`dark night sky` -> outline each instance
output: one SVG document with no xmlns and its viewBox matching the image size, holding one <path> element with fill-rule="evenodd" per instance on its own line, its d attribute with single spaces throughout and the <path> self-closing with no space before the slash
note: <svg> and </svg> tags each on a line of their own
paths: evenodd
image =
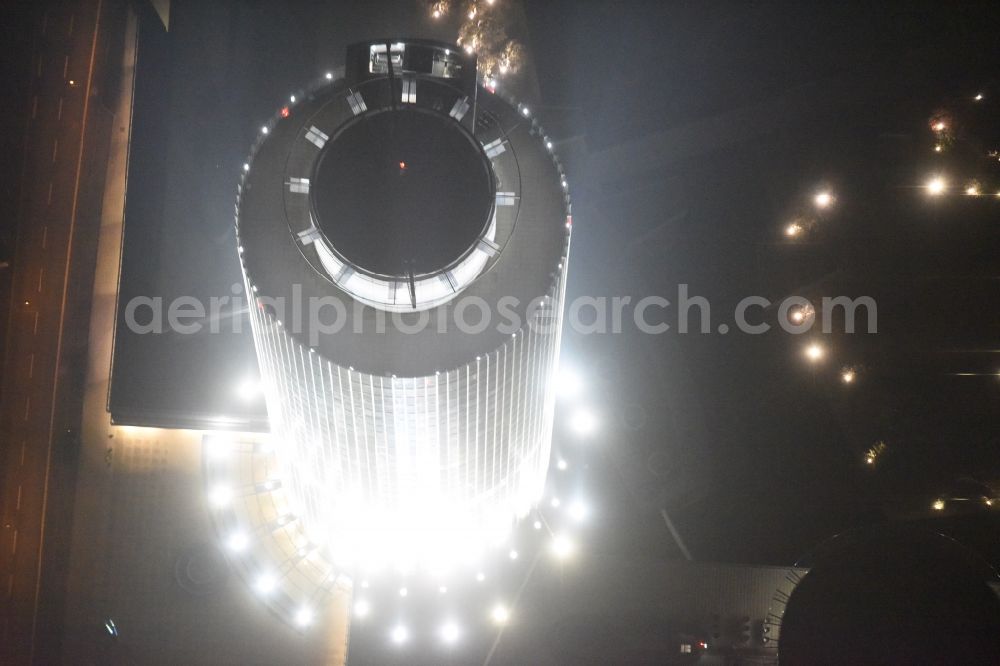
<svg viewBox="0 0 1000 666">
<path fill-rule="evenodd" d="M 993 84 L 1000 53 L 997 12 L 987 4 L 713 3 L 709 4 L 528 2 L 525 34 L 541 97 L 533 105 L 564 155 L 574 194 L 574 236 L 569 295 L 661 295 L 675 301 L 679 282 L 712 301 L 715 322 L 732 321 L 733 305 L 744 296 L 872 295 L 878 301 L 878 335 L 825 336 L 832 357 L 813 370 L 801 358 L 802 338 L 779 332 L 762 335 L 566 335 L 564 356 L 588 381 L 588 398 L 601 414 L 601 431 L 585 445 L 557 433 L 557 449 L 586 468 L 566 483 L 584 483 L 597 511 L 593 550 L 637 556 L 677 556 L 657 511 L 668 507 L 698 559 L 788 563 L 825 537 L 850 526 L 887 518 L 929 518 L 929 502 L 965 478 L 998 481 L 998 377 L 954 377 L 949 372 L 999 372 L 1000 199 L 983 197 L 928 201 L 920 187 L 931 172 L 947 172 L 955 183 L 974 177 L 1000 190 L 1000 163 L 985 160 L 985 150 L 1000 147 L 1000 87 Z M 418 2 L 339 9 L 326 3 L 176 3 L 158 91 L 148 94 L 146 110 L 159 126 L 149 142 L 165 152 L 162 212 L 130 220 L 125 281 L 133 293 L 224 295 L 238 278 L 231 215 L 237 173 L 257 127 L 292 90 L 341 60 L 346 43 L 380 34 L 451 38 L 453 33 L 428 23 Z M 116 395 L 131 406 L 227 413 L 242 409 L 229 393 L 229 378 L 253 362 L 249 335 L 132 342 L 119 349 Z M 830 185 L 839 197 L 833 212 L 804 242 L 786 243 L 780 231 L 817 188 Z M 934 156 L 928 120 L 939 108 L 955 115 L 959 141 L 945 156 Z M 629 165 L 627 177 L 612 177 L 611 154 L 640 155 L 642 144 L 664 138 L 665 152 Z M 947 523 L 979 543 L 996 520 L 976 515 Z M 881 438 L 890 448 L 876 470 L 865 469 L 862 452 Z M 863 368 L 857 384 L 846 388 L 837 381 L 838 368 L 849 363 Z"/>
</svg>

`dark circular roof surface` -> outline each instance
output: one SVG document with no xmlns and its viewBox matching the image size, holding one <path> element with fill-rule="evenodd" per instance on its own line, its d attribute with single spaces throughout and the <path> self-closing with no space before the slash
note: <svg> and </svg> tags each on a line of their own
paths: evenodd
<svg viewBox="0 0 1000 666">
<path fill-rule="evenodd" d="M 494 194 L 492 168 L 481 146 L 461 124 L 440 113 L 403 107 L 360 116 L 349 122 L 322 148 L 311 181 L 311 204 L 314 217 L 331 244 L 349 261 L 374 273 L 390 276 L 419 275 L 441 270 L 462 256 L 477 240 L 489 224 Z"/>
<path fill-rule="evenodd" d="M 449 321 L 446 333 L 433 324 L 416 333 L 397 329 L 391 323 L 376 334 L 377 321 L 385 321 L 388 313 L 359 305 L 323 271 L 311 246 L 302 242 L 291 215 L 300 220 L 310 218 L 310 196 L 290 194 L 290 178 L 312 176 L 312 165 L 321 151 L 305 140 L 318 128 L 330 139 L 358 117 L 373 117 L 399 105 L 392 100 L 399 91 L 399 80 L 373 79 L 351 90 L 340 79 L 315 88 L 285 113 L 277 115 L 257 144 L 242 183 L 237 209 L 237 227 L 244 269 L 258 297 L 268 297 L 288 304 L 277 317 L 294 325 L 294 300 L 298 300 L 302 319 L 308 319 L 308 298 L 337 298 L 347 305 L 338 333 L 311 340 L 290 324 L 285 330 L 338 365 L 378 375 L 423 376 L 459 367 L 501 346 L 511 334 L 497 329 L 498 312 L 513 313 L 524 323 L 538 299 L 552 294 L 563 268 L 569 245 L 568 201 L 557 165 L 534 122 L 501 97 L 479 88 L 477 100 L 468 100 L 477 119 L 475 137 L 491 162 L 494 179 L 497 238 L 503 242 L 485 271 L 460 294 L 481 299 L 492 313 L 493 323 L 480 333 L 462 333 L 454 324 L 453 310 L 439 314 L 449 303 L 421 313 L 394 313 L 408 326 L 429 314 L 431 322 Z M 418 78 L 417 107 L 446 119 L 463 94 L 435 80 Z M 516 298 L 515 307 L 497 307 L 501 298 Z M 360 96 L 366 108 L 359 112 L 352 104 Z M 512 204 L 499 205 L 500 198 L 508 195 Z M 326 234 L 326 221 L 318 230 Z M 303 150 L 313 153 L 305 159 Z"/>
</svg>

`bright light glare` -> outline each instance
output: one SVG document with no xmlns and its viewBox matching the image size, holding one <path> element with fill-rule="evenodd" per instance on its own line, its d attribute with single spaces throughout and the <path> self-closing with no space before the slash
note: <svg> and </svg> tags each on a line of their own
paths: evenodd
<svg viewBox="0 0 1000 666">
<path fill-rule="evenodd" d="M 312 622 L 313 618 L 313 612 L 307 608 L 302 608 L 296 613 L 295 620 L 297 625 L 301 627 L 309 626 Z"/>
<path fill-rule="evenodd" d="M 980 193 L 980 188 L 976 185 L 968 185 L 965 190 L 966 195 L 973 196 L 978 196 Z"/>
<path fill-rule="evenodd" d="M 571 427 L 576 434 L 584 436 L 593 433 L 597 426 L 597 418 L 591 411 L 585 408 L 579 408 L 573 413 L 570 423 Z"/>
<path fill-rule="evenodd" d="M 209 491 L 209 500 L 213 507 L 220 508 L 227 506 L 231 502 L 233 495 L 232 489 L 227 486 L 221 485 L 216 485 Z"/>
<path fill-rule="evenodd" d="M 234 533 L 227 539 L 226 544 L 230 551 L 238 553 L 243 551 L 248 546 L 248 538 L 246 534 L 242 532 Z"/>
<path fill-rule="evenodd" d="M 557 462 L 557 468 L 561 471 L 562 471 L 566 470 L 568 466 L 567 461 L 563 459 L 559 459 Z"/>
<path fill-rule="evenodd" d="M 942 499 L 937 499 L 932 503 L 932 508 L 936 511 L 942 511 L 945 507 L 945 501 Z"/>
<path fill-rule="evenodd" d="M 533 528 L 536 530 L 540 530 L 542 528 L 542 524 L 541 521 L 540 521 L 535 520 L 533 524 Z"/>
<path fill-rule="evenodd" d="M 977 101 L 981 101 L 984 99 L 984 95 L 981 93 L 979 93 L 975 95 L 974 100 Z"/>
<path fill-rule="evenodd" d="M 408 596 L 408 592 L 407 588 L 404 587 L 399 589 L 399 596 L 404 598 Z"/>
<path fill-rule="evenodd" d="M 816 194 L 814 198 L 814 202 L 817 207 L 822 209 L 827 208 L 833 203 L 833 197 L 831 193 L 824 191 Z"/>
<path fill-rule="evenodd" d="M 849 369 L 842 371 L 841 378 L 844 383 L 847 384 L 853 383 L 856 377 L 855 371 Z"/>
<path fill-rule="evenodd" d="M 333 73 L 331 72 L 326 72 L 325 74 L 325 78 L 328 80 L 332 80 L 333 78 Z"/>
<path fill-rule="evenodd" d="M 944 121 L 937 121 L 933 126 L 934 131 L 941 132 L 945 130 L 947 126 Z"/>
<path fill-rule="evenodd" d="M 508 608 L 501 603 L 497 603 L 492 609 L 490 615 L 494 623 L 501 625 L 506 624 L 510 618 L 510 613 Z"/>
<path fill-rule="evenodd" d="M 575 549 L 575 546 L 571 540 L 564 535 L 558 535 L 552 539 L 551 549 L 556 558 L 562 560 L 567 558 L 572 555 Z"/>
<path fill-rule="evenodd" d="M 406 627 L 402 625 L 397 625 L 391 632 L 390 637 L 393 643 L 399 645 L 405 643 L 409 637 L 409 633 Z"/>
<path fill-rule="evenodd" d="M 371 610 L 369 602 L 363 599 L 359 599 L 354 605 L 353 612 L 355 617 L 360 618 L 364 618 L 369 615 Z"/>
<path fill-rule="evenodd" d="M 583 384 L 578 374 L 571 370 L 567 369 L 560 369 L 557 378 L 557 389 L 559 397 L 564 398 L 571 398 L 579 394 L 582 390 Z"/>
<path fill-rule="evenodd" d="M 825 351 L 823 347 L 817 343 L 812 343 L 806 347 L 805 352 L 806 357 L 811 361 L 816 362 L 822 359 L 825 355 Z"/>
<path fill-rule="evenodd" d="M 274 577 L 269 574 L 262 574 L 257 579 L 254 587 L 261 595 L 266 595 L 273 591 L 276 585 Z"/>
<path fill-rule="evenodd" d="M 519 556 L 519 552 L 515 550 L 511 550 L 509 553 L 509 558 L 512 560 L 517 560 Z"/>
<path fill-rule="evenodd" d="M 576 522 L 583 522 L 589 516 L 589 509 L 582 501 L 576 500 L 570 506 L 568 512 L 571 518 Z"/>
<path fill-rule="evenodd" d="M 240 382 L 236 389 L 237 393 L 242 400 L 247 401 L 253 400 L 260 392 L 260 385 L 257 381 L 248 378 Z"/>
<path fill-rule="evenodd" d="M 440 636 L 443 642 L 447 644 L 454 644 L 459 639 L 461 632 L 459 626 L 453 621 L 449 620 L 443 624 L 440 630 Z"/>
<path fill-rule="evenodd" d="M 803 228 L 801 224 L 797 223 L 792 223 L 785 227 L 785 235 L 789 237 L 797 237 L 803 232 Z"/>
<path fill-rule="evenodd" d="M 477 572 L 476 578 L 477 582 L 483 582 L 485 579 L 485 575 L 483 572 L 479 572 L 478 574 Z"/>
<path fill-rule="evenodd" d="M 942 195 L 947 189 L 947 182 L 941 177 L 934 177 L 926 183 L 925 186 L 929 195 L 936 196 Z"/>
<path fill-rule="evenodd" d="M 232 448 L 230 440 L 226 437 L 221 435 L 212 435 L 203 440 L 207 455 L 210 460 L 217 461 L 227 458 L 232 452 Z"/>
</svg>

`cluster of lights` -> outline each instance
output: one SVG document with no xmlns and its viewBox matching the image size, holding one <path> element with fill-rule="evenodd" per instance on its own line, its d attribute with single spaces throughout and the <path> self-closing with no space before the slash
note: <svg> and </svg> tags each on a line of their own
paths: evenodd
<svg viewBox="0 0 1000 666">
<path fill-rule="evenodd" d="M 804 304 L 790 309 L 788 317 L 791 322 L 796 325 L 803 325 L 808 323 L 815 318 L 815 308 L 810 304 Z"/>
<path fill-rule="evenodd" d="M 865 452 L 864 459 L 865 464 L 870 467 L 874 467 L 887 448 L 886 442 L 880 440 L 877 442 Z"/>
<path fill-rule="evenodd" d="M 991 509 L 997 502 L 998 498 L 982 495 L 977 497 L 951 497 L 947 498 L 939 497 L 932 502 L 931 507 L 934 511 L 943 511 L 946 507 L 948 502 L 969 502 L 982 503 L 987 509 Z"/>
<path fill-rule="evenodd" d="M 498 79 L 519 70 L 524 59 L 524 47 L 519 41 L 508 36 L 506 17 L 499 11 L 495 0 L 472 0 L 466 3 L 461 14 L 462 20 L 456 41 L 468 54 L 477 53 L 478 69 L 489 87 L 495 88 Z M 430 4 L 430 15 L 433 20 L 440 20 L 448 14 L 452 4 L 450 0 L 439 0 Z"/>
<path fill-rule="evenodd" d="M 929 126 L 934 138 L 933 149 L 935 153 L 942 153 L 957 140 L 954 128 L 955 124 L 950 116 L 945 113 L 938 113 L 930 119 Z M 930 196 L 938 197 L 947 193 L 949 189 L 949 184 L 943 176 L 938 175 L 932 177 L 925 183 L 924 188 Z M 971 180 L 961 190 L 965 195 L 978 197 L 986 194 L 981 184 L 975 180 Z M 972 96 L 972 101 L 978 103 L 986 100 L 983 92 L 978 92 Z M 1000 158 L 1000 153 L 992 151 L 987 155 L 992 158 Z M 996 196 L 1000 198 L 1000 191 L 996 191 Z"/>
<path fill-rule="evenodd" d="M 947 194 L 950 188 L 949 184 L 946 178 L 936 174 L 926 181 L 924 188 L 928 195 L 934 197 L 939 197 Z M 973 179 L 967 182 L 961 191 L 967 196 L 978 197 L 986 194 L 982 185 L 978 180 Z M 1000 191 L 997 191 L 995 196 L 1000 197 Z"/>
<path fill-rule="evenodd" d="M 784 227 L 783 232 L 788 239 L 795 239 L 804 236 L 807 230 L 811 229 L 818 224 L 820 216 L 832 209 L 837 200 L 834 194 L 830 189 L 821 189 L 812 195 L 812 212 L 802 214 Z"/>
<path fill-rule="evenodd" d="M 228 479 L 231 470 L 258 467 L 253 462 L 249 465 L 235 459 L 239 451 L 244 455 L 269 455 L 271 448 L 265 441 L 243 441 L 239 447 L 237 437 L 224 433 L 214 433 L 203 437 L 203 454 L 209 467 L 206 497 L 211 508 L 218 513 L 217 524 L 220 530 L 220 539 L 223 550 L 240 563 L 240 569 L 245 573 L 249 587 L 261 598 L 281 608 L 289 623 L 301 630 L 305 630 L 314 623 L 315 610 L 308 605 L 284 607 L 288 595 L 276 594 L 285 575 L 273 564 L 260 563 L 255 567 L 249 568 L 256 559 L 247 556 L 247 552 L 255 543 L 258 537 L 251 535 L 257 531 L 255 527 L 239 525 L 241 512 L 234 506 L 237 492 L 234 488 L 253 487 L 257 493 L 271 492 L 281 486 L 275 477 L 243 486 Z M 286 512 L 273 521 L 276 526 L 283 527 L 293 523 L 296 517 Z M 310 559 L 317 550 L 313 544 L 300 548 L 299 556 Z"/>
<path fill-rule="evenodd" d="M 234 464 L 231 459 L 235 454 L 233 438 L 223 435 L 209 435 L 203 439 L 206 459 L 215 463 Z M 276 600 L 280 581 L 277 570 L 264 565 L 248 581 L 252 589 L 262 598 Z M 549 536 L 546 548 L 551 557 L 558 562 L 565 562 L 577 552 L 577 543 L 567 532 L 558 532 Z M 235 557 L 241 557 L 251 545 L 252 541 L 249 531 L 231 525 L 221 536 L 224 549 Z M 214 509 L 223 510 L 233 503 L 235 493 L 231 484 L 217 479 L 206 490 L 209 503 Z M 584 383 L 576 373 L 568 370 L 559 374 L 559 397 L 564 400 L 579 398 L 585 393 Z M 578 435 L 592 434 L 597 426 L 597 418 L 589 409 L 578 407 L 571 412 L 569 424 L 571 430 Z M 590 507 L 581 499 L 575 498 L 562 509 L 568 524 L 581 524 L 589 518 Z M 463 634 L 462 627 L 453 619 L 447 619 L 438 627 L 437 636 L 442 645 L 452 645 L 460 641 Z M 316 611 L 311 607 L 303 605 L 288 610 L 290 623 L 303 631 L 314 624 Z M 504 602 L 496 602 L 488 609 L 487 617 L 498 628 L 506 626 L 511 620 L 511 610 Z M 369 618 L 374 610 L 367 596 L 362 593 L 356 597 L 352 607 L 352 616 L 359 621 Z M 236 385 L 235 392 L 245 399 L 252 399 L 259 394 L 260 387 L 255 379 L 244 379 Z M 399 624 L 390 629 L 389 638 L 393 644 L 401 646 L 411 640 L 410 629 L 404 624 Z M 273 478 L 254 484 L 260 489 L 271 491 L 280 486 L 280 481 Z M 561 472 L 569 469 L 569 464 L 564 457 L 556 457 L 553 464 Z M 318 546 L 312 544 L 300 550 L 300 555 L 307 557 L 318 551 Z M 513 563 L 521 559 L 521 553 L 515 548 L 509 548 L 507 556 Z M 399 598 L 404 599 L 410 596 L 410 589 L 404 585 L 397 590 Z M 550 505 L 554 510 L 563 505 L 557 497 L 550 497 Z M 546 523 L 537 518 L 532 524 L 535 531 L 542 530 Z M 271 450 L 270 446 L 252 446 L 256 453 L 266 453 Z M 448 595 L 449 587 L 442 584 L 437 587 L 439 596 Z M 485 573 L 479 570 L 475 576 L 476 583 L 483 583 L 486 578 Z M 360 581 L 358 592 L 369 589 L 369 580 Z M 289 513 L 278 521 L 283 524 L 293 519 Z"/>
</svg>

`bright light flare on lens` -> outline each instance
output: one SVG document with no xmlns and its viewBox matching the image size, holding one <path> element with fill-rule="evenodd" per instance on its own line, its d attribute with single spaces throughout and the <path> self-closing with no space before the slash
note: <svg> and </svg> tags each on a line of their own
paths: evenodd
<svg viewBox="0 0 1000 666">
<path fill-rule="evenodd" d="M 409 638 L 409 631 L 404 625 L 398 625 L 391 630 L 390 637 L 391 641 L 395 644 L 400 645 L 406 642 Z"/>
<path fill-rule="evenodd" d="M 592 434 L 596 430 L 598 421 L 593 412 L 585 408 L 578 408 L 572 415 L 570 421 L 570 425 L 573 431 L 578 435 L 584 436 Z"/>
<path fill-rule="evenodd" d="M 589 515 L 589 509 L 581 500 L 576 500 L 571 503 L 568 509 L 568 514 L 575 522 L 580 523 L 585 521 Z"/>
<path fill-rule="evenodd" d="M 784 232 L 787 237 L 798 237 L 803 233 L 804 229 L 802 225 L 796 222 L 797 223 L 792 223 L 786 226 Z"/>
<path fill-rule="evenodd" d="M 305 627 L 311 625 L 313 618 L 313 612 L 307 608 L 301 608 L 296 614 L 295 618 L 296 624 L 300 627 Z"/>
<path fill-rule="evenodd" d="M 578 374 L 569 369 L 560 369 L 557 378 L 557 389 L 559 397 L 566 399 L 574 397 L 580 394 L 584 385 Z"/>
<path fill-rule="evenodd" d="M 826 353 L 824 348 L 819 343 L 812 343 L 805 348 L 805 354 L 807 359 L 813 362 L 817 362 L 823 359 Z"/>
<path fill-rule="evenodd" d="M 814 197 L 814 204 L 821 209 L 825 209 L 831 206 L 834 201 L 833 195 L 827 191 L 817 193 Z"/>
<path fill-rule="evenodd" d="M 932 505 L 932 509 L 936 511 L 940 511 L 944 510 L 945 506 L 945 501 L 939 498 L 934 501 Z"/>
<path fill-rule="evenodd" d="M 491 609 L 490 616 L 493 622 L 498 625 L 503 625 L 507 624 L 510 618 L 510 611 L 503 603 L 498 603 Z"/>
<path fill-rule="evenodd" d="M 447 644 L 453 644 L 457 642 L 461 635 L 461 631 L 460 628 L 456 622 L 449 620 L 443 624 L 440 630 L 440 636 L 442 641 Z"/>
<path fill-rule="evenodd" d="M 220 484 L 213 487 L 209 493 L 209 500 L 212 506 L 216 508 L 222 508 L 228 505 L 231 501 L 233 497 L 233 492 L 231 488 Z"/>
<path fill-rule="evenodd" d="M 242 552 L 247 546 L 249 541 L 247 535 L 242 532 L 233 533 L 227 540 L 226 544 L 230 551 L 237 553 Z"/>
<path fill-rule="evenodd" d="M 370 604 L 367 600 L 361 599 L 354 604 L 353 612 L 355 617 L 360 618 L 365 618 L 370 614 L 371 610 Z"/>
<path fill-rule="evenodd" d="M 932 196 L 939 196 L 945 193 L 947 187 L 947 183 L 945 179 L 941 177 L 934 177 L 926 183 L 925 187 L 928 193 Z"/>
<path fill-rule="evenodd" d="M 261 388 L 259 382 L 248 378 L 239 383 L 236 389 L 238 396 L 245 401 L 250 401 L 256 398 L 260 394 Z"/>
<path fill-rule="evenodd" d="M 560 560 L 564 560 L 570 557 L 575 551 L 575 545 L 566 535 L 558 535 L 551 541 L 551 550 L 554 556 Z"/>
<path fill-rule="evenodd" d="M 254 586 L 258 593 L 265 595 L 269 594 L 276 588 L 276 581 L 272 575 L 268 574 L 262 574 L 257 579 Z"/>
</svg>

